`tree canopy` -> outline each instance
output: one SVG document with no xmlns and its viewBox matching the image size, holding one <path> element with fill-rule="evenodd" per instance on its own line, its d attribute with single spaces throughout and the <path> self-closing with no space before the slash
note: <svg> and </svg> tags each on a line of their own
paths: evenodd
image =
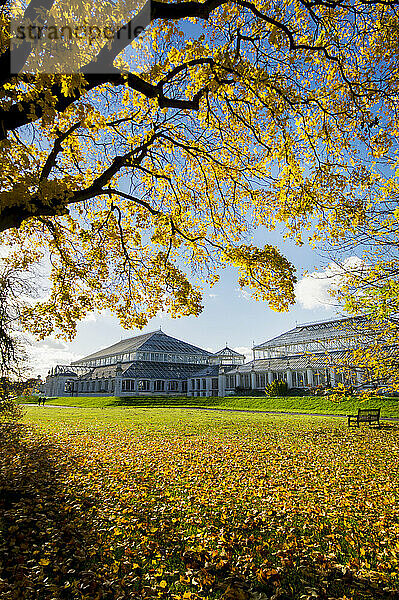
<svg viewBox="0 0 399 600">
<path fill-rule="evenodd" d="M 71 336 L 79 319 L 94 308 L 111 308 L 125 327 L 142 326 L 161 309 L 175 315 L 198 314 L 201 310 L 201 290 L 196 281 L 216 282 L 219 269 L 232 264 L 238 271 L 240 286 L 250 286 L 254 298 L 265 300 L 276 310 L 285 310 L 294 300 L 295 267 L 270 243 L 259 249 L 251 241 L 251 231 L 260 225 L 271 230 L 281 223 L 299 245 L 308 237 L 316 244 L 340 244 L 368 224 L 369 212 L 397 194 L 398 78 L 398 18 L 396 1 L 264 0 L 211 0 L 168 3 L 152 1 L 150 23 L 143 36 L 142 51 L 128 54 L 116 37 L 100 49 L 83 74 L 10 74 L 9 11 L 3 6 L 1 52 L 2 94 L 0 102 L 1 145 L 0 241 L 14 248 L 7 261 L 23 255 L 27 268 L 47 256 L 51 263 L 52 290 L 48 298 L 24 313 L 25 324 L 38 335 L 48 335 L 56 326 Z M 55 3 L 32 0 L 27 10 L 41 6 L 43 19 Z M 95 10 L 88 2 L 82 5 L 87 12 Z"/>
</svg>

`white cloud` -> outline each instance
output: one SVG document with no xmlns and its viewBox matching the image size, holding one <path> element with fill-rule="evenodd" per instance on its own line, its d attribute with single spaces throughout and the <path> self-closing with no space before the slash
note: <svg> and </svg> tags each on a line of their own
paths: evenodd
<svg viewBox="0 0 399 600">
<path fill-rule="evenodd" d="M 297 302 L 305 309 L 312 309 L 323 308 L 327 310 L 331 309 L 334 305 L 333 299 L 330 292 L 338 289 L 346 272 L 357 269 L 362 266 L 363 262 L 358 256 L 351 256 L 344 260 L 342 265 L 331 262 L 324 270 L 313 272 L 304 276 L 295 286 L 295 293 Z"/>
<path fill-rule="evenodd" d="M 101 313 L 93 311 L 89 311 L 81 321 L 81 323 L 96 322 L 98 319 Z"/>
<path fill-rule="evenodd" d="M 157 313 L 156 317 L 163 321 L 171 321 L 172 319 L 172 318 L 168 312 L 162 310 Z"/>
<path fill-rule="evenodd" d="M 245 355 L 246 359 L 246 361 L 249 361 L 253 359 L 253 355 L 252 348 L 245 346 L 241 346 L 237 347 L 234 347 L 233 350 L 241 354 Z"/>
<path fill-rule="evenodd" d="M 41 344 L 45 344 L 45 348 L 52 349 L 57 351 L 61 351 L 66 350 L 67 347 L 65 343 L 61 340 L 49 338 L 48 338 L 43 342 L 37 342 L 33 345 Z"/>
<path fill-rule="evenodd" d="M 9 257 L 13 249 L 11 245 L 5 244 L 0 244 L 0 259 L 5 259 Z"/>
<path fill-rule="evenodd" d="M 31 374 L 35 376 L 40 374 L 44 379 L 49 370 L 59 364 L 67 365 L 81 357 L 81 356 L 69 350 L 67 343 L 51 336 L 42 341 L 38 342 L 29 334 L 25 334 L 24 338 L 27 343 L 25 347 L 28 355 L 28 367 Z"/>
<path fill-rule="evenodd" d="M 245 300 L 249 301 L 253 300 L 250 293 L 244 289 L 239 287 L 237 288 L 236 289 L 236 293 L 237 291 L 239 297 Z"/>
<path fill-rule="evenodd" d="M 210 293 L 208 295 L 209 298 L 213 299 L 219 296 L 217 295 L 219 294 Z"/>
</svg>

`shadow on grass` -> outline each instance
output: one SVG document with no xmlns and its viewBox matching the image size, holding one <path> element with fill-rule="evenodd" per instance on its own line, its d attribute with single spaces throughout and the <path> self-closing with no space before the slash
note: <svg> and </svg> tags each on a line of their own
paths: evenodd
<svg viewBox="0 0 399 600">
<path fill-rule="evenodd" d="M 88 598 L 114 599 L 117 589 L 107 589 L 107 582 L 98 568 L 98 553 L 97 532 L 91 523 L 97 499 L 84 492 L 72 494 L 62 484 L 62 473 L 73 468 L 73 460 L 54 445 L 42 443 L 29 434 L 26 428 L 19 439 L 15 434 L 13 439 L 2 440 L 0 447 L 0 599 L 5 600 L 42 600 Z"/>
<path fill-rule="evenodd" d="M 391 423 L 383 422 L 381 425 L 380 429 L 394 432 L 398 432 L 399 430 L 399 423 Z M 378 428 L 374 428 L 372 429 L 377 429 L 378 431 Z"/>
<path fill-rule="evenodd" d="M 134 514 L 141 535 L 134 531 L 125 543 L 136 552 L 131 560 L 137 566 L 130 589 L 135 593 L 131 597 L 152 598 L 189 598 L 197 600 L 201 598 L 231 600 L 331 600 L 346 598 L 353 600 L 399 599 L 399 592 L 387 587 L 386 580 L 379 575 L 361 576 L 356 573 L 359 565 L 349 568 L 332 559 L 326 542 L 325 553 L 318 551 L 311 554 L 312 546 L 307 547 L 303 540 L 303 531 L 299 528 L 295 533 L 297 547 L 289 549 L 278 529 L 288 530 L 283 517 L 270 518 L 270 527 L 265 527 L 265 514 L 252 516 L 245 510 L 240 520 L 234 523 L 226 521 L 222 512 L 218 514 L 214 507 L 206 514 L 202 514 L 208 532 L 220 533 L 217 546 L 211 543 L 208 549 L 188 534 L 189 524 L 183 515 L 178 513 L 172 503 L 167 506 L 163 499 L 150 505 L 143 504 Z M 155 566 L 162 564 L 162 576 L 170 593 L 163 593 L 159 586 L 160 577 Z M 289 525 L 291 534 L 294 530 L 292 520 Z"/>
</svg>

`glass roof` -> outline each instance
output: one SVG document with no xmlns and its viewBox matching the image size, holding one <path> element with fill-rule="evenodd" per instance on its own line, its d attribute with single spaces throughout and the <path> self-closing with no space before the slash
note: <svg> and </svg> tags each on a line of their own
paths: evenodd
<svg viewBox="0 0 399 600">
<path fill-rule="evenodd" d="M 199 371 L 199 365 L 190 364 L 167 363 L 144 361 L 135 361 L 122 375 L 123 378 L 144 379 L 186 379 L 192 376 Z"/>
<path fill-rule="evenodd" d="M 113 356 L 124 353 L 131 353 L 136 351 L 172 353 L 175 354 L 185 354 L 207 356 L 213 356 L 213 354 L 207 351 L 183 341 L 174 338 L 159 330 L 154 332 L 137 336 L 121 341 L 106 348 L 89 355 L 71 364 L 80 364 L 90 360 Z"/>
<path fill-rule="evenodd" d="M 338 338 L 345 335 L 355 335 L 360 333 L 364 333 L 364 317 L 356 317 L 352 318 L 339 319 L 317 323 L 298 325 L 294 328 L 261 344 L 254 346 L 253 350 L 271 348 L 282 345 L 289 344 L 301 343 L 305 341 L 318 340 L 326 336 L 330 338 Z"/>
<path fill-rule="evenodd" d="M 241 357 L 245 356 L 231 349 L 226 346 L 225 348 L 217 352 L 216 351 L 216 355 L 221 356 L 219 355 L 226 356 L 237 356 Z"/>
<path fill-rule="evenodd" d="M 338 361 L 350 356 L 350 352 L 343 350 L 317 354 L 306 353 L 292 356 L 288 356 L 265 359 L 258 359 L 245 364 L 233 367 L 232 372 L 244 373 L 253 371 L 262 373 L 269 370 L 276 371 L 284 371 L 288 369 L 293 370 L 311 368 L 324 368 L 338 363 L 331 363 L 332 359 Z"/>
</svg>

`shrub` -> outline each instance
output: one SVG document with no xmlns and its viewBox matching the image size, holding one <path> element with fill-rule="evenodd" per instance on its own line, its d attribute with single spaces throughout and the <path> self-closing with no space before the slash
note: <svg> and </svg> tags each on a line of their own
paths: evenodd
<svg viewBox="0 0 399 600">
<path fill-rule="evenodd" d="M 265 391 L 267 396 L 274 397 L 286 396 L 288 392 L 288 387 L 286 382 L 284 381 L 274 380 L 273 382 L 267 385 Z"/>
<path fill-rule="evenodd" d="M 244 397 L 253 397 L 264 396 L 265 391 L 261 390 L 256 390 L 245 388 L 238 386 L 236 387 L 235 388 L 234 394 L 235 396 Z"/>
<path fill-rule="evenodd" d="M 305 388 L 289 388 L 287 394 L 289 396 L 297 397 L 301 397 L 310 395 L 310 390 Z"/>
</svg>

